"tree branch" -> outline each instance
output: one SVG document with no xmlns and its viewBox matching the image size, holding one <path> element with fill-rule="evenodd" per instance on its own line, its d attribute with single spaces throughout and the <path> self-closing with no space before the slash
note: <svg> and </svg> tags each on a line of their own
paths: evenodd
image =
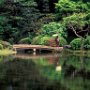
<svg viewBox="0 0 90 90">
<path fill-rule="evenodd" d="M 5 12 L 7 13 L 0 13 L 0 15 L 3 15 L 10 14 L 10 12 Z"/>
<path fill-rule="evenodd" d="M 71 28 L 77 37 L 81 38 L 83 37 L 78 34 L 77 33 L 73 26 L 71 24 L 70 26 Z"/>
<path fill-rule="evenodd" d="M 87 30 L 80 30 L 82 31 L 78 31 L 77 33 L 82 33 L 80 32 L 89 31 Z"/>
<path fill-rule="evenodd" d="M 86 31 L 89 32 L 90 27 L 88 26 L 86 30 L 82 30 L 77 32 L 78 33 Z"/>
</svg>

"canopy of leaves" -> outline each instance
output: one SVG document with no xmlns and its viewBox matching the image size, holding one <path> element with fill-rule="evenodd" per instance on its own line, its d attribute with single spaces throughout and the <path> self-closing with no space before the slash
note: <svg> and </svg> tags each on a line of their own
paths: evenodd
<svg viewBox="0 0 90 90">
<path fill-rule="evenodd" d="M 54 34 L 59 34 L 59 36 L 67 37 L 66 36 L 66 28 L 60 23 L 52 22 L 48 24 L 45 24 L 42 28 L 41 34 L 51 36 Z"/>
<path fill-rule="evenodd" d="M 82 0 L 76 1 L 78 2 L 71 0 L 59 0 L 57 4 L 56 5 L 57 12 L 61 14 L 62 15 L 67 16 L 72 14 L 73 13 L 78 13 L 85 12 L 89 11 L 90 5 L 90 3 L 86 2 L 87 3 L 83 3 Z"/>
<path fill-rule="evenodd" d="M 72 30 L 71 26 L 77 31 L 82 30 L 80 31 L 86 30 L 90 31 L 90 0 L 0 0 L 0 39 L 1 39 L 12 42 L 17 43 L 18 43 L 22 38 L 29 37 L 29 35 L 33 38 L 38 35 L 41 34 L 50 36 L 57 33 L 61 36 L 65 37 L 67 36 L 67 32 L 69 29 Z M 56 17 L 59 22 L 57 23 L 55 18 Z M 55 6 L 56 8 L 56 14 L 55 11 Z M 51 22 L 53 23 L 50 23 Z"/>
<path fill-rule="evenodd" d="M 4 3 L 5 0 L 0 0 L 0 5 Z"/>
<path fill-rule="evenodd" d="M 38 8 L 40 4 L 42 7 L 44 6 L 46 7 L 43 8 L 42 8 L 44 12 L 44 8 L 48 9 L 50 8 L 46 8 L 47 7 L 49 7 L 49 3 L 50 2 L 47 0 L 48 2 L 43 3 L 43 5 L 40 3 L 40 1 L 34 0 L 0 0 L 0 16 L 1 14 L 0 19 L 0 38 L 4 40 L 9 41 L 13 43 L 18 43 L 21 39 L 29 36 L 30 34 L 33 37 L 37 34 L 43 24 L 47 23 L 52 21 L 54 17 L 53 16 L 55 15 L 51 14 L 47 14 L 46 12 L 50 10 L 45 11 L 45 13 L 41 13 L 40 8 Z M 45 2 L 44 1 L 44 0 L 42 0 L 42 2 Z"/>
<path fill-rule="evenodd" d="M 85 25 L 88 24 L 88 21 L 86 20 L 85 19 L 87 15 L 88 14 L 82 13 L 78 13 L 80 14 L 75 13 L 67 17 L 63 18 L 64 23 L 69 27 L 72 28 L 70 27 L 74 27 L 76 29 L 82 30 Z"/>
<path fill-rule="evenodd" d="M 59 0 L 57 4 L 56 2 L 56 8 L 58 16 L 56 17 L 61 20 L 62 20 L 62 22 L 67 28 L 67 30 L 70 29 L 73 31 L 74 29 L 74 33 L 78 35 L 76 36 L 79 36 L 77 32 L 77 31 L 82 30 L 79 32 L 83 32 L 84 33 L 83 31 L 88 31 L 89 33 L 90 23 L 90 13 L 89 15 L 90 11 L 90 2 L 83 0 Z M 86 33 L 88 32 L 85 32 Z"/>
</svg>

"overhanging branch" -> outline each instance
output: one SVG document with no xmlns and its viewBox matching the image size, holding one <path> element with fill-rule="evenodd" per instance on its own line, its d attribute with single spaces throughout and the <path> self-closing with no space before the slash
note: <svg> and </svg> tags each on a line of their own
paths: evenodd
<svg viewBox="0 0 90 90">
<path fill-rule="evenodd" d="M 81 38 L 83 37 L 78 34 L 77 33 L 73 26 L 71 24 L 70 27 L 73 31 L 77 37 Z"/>
<path fill-rule="evenodd" d="M 78 31 L 77 33 L 82 33 L 80 32 L 89 31 L 87 30 L 80 30 L 82 31 Z"/>
</svg>

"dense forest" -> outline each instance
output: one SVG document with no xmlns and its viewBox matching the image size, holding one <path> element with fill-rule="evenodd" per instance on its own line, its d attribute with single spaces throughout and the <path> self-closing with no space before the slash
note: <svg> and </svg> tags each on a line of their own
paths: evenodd
<svg viewBox="0 0 90 90">
<path fill-rule="evenodd" d="M 12 44 L 19 43 L 37 44 L 44 45 L 48 45 L 49 40 L 52 38 L 54 34 L 58 34 L 60 42 L 60 46 L 63 46 L 69 44 L 72 46 L 72 49 L 78 49 L 82 48 L 86 49 L 90 49 L 90 0 L 0 0 L 0 38 L 1 42 L 0 42 L 2 45 L 2 41 L 6 41 Z"/>
</svg>

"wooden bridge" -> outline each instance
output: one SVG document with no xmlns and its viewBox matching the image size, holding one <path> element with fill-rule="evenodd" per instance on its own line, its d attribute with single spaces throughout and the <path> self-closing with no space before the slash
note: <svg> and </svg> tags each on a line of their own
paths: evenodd
<svg viewBox="0 0 90 90">
<path fill-rule="evenodd" d="M 19 50 L 32 49 L 34 53 L 35 52 L 37 51 L 35 50 L 48 50 L 52 51 L 61 52 L 63 49 L 63 47 L 54 47 L 41 45 L 37 45 L 25 44 L 15 44 L 17 45 L 13 45 L 13 49 L 16 51 Z"/>
</svg>

